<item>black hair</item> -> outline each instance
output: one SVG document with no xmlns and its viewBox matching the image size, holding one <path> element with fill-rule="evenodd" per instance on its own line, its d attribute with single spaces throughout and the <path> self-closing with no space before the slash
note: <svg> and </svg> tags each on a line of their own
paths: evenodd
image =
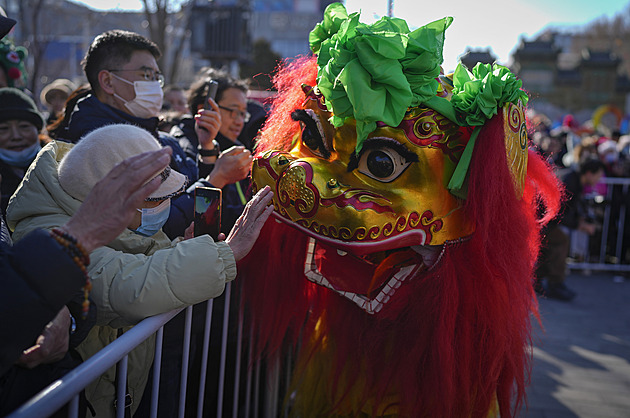
<svg viewBox="0 0 630 418">
<path fill-rule="evenodd" d="M 88 50 L 82 62 L 83 69 L 92 88 L 96 92 L 100 91 L 98 76 L 99 72 L 103 70 L 120 68 L 128 62 L 135 51 L 148 51 L 154 56 L 156 60 L 161 56 L 161 52 L 156 44 L 143 36 L 133 32 L 121 30 L 111 30 L 98 35 L 93 41 Z"/>
<path fill-rule="evenodd" d="M 581 163 L 579 167 L 579 174 L 582 175 L 588 173 L 596 173 L 600 171 L 605 171 L 606 167 L 604 163 L 600 159 L 590 158 Z"/>
<path fill-rule="evenodd" d="M 188 93 L 188 104 L 191 114 L 194 115 L 197 113 L 199 104 L 203 106 L 207 92 L 207 83 L 211 80 L 216 81 L 218 84 L 217 92 L 215 98 L 215 102 L 218 102 L 222 98 L 224 91 L 230 88 L 237 88 L 246 94 L 248 90 L 248 85 L 246 81 L 235 78 L 230 75 L 225 71 L 212 68 L 202 69 L 200 77 L 196 81 L 192 83 Z"/>
</svg>

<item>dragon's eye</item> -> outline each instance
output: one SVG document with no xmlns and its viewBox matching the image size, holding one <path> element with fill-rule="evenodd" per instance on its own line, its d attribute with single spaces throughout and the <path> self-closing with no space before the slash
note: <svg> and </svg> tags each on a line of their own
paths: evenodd
<svg viewBox="0 0 630 418">
<path fill-rule="evenodd" d="M 376 148 L 368 149 L 361 153 L 359 159 L 357 168 L 359 172 L 379 181 L 386 183 L 393 181 L 409 166 L 412 161 L 410 161 L 393 148 L 388 146 L 383 146 Z"/>
<path fill-rule="evenodd" d="M 375 150 L 370 152 L 366 158 L 366 166 L 369 172 L 375 176 L 379 178 L 386 178 L 390 176 L 394 173 L 394 162 L 391 156 L 387 152 L 380 150 Z"/>
</svg>

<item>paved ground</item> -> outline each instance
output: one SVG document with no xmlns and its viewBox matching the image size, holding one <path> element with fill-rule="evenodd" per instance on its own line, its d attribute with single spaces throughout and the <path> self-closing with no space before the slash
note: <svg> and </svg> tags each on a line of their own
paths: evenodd
<svg viewBox="0 0 630 418">
<path fill-rule="evenodd" d="M 520 417 L 533 418 L 630 418 L 630 280 L 616 281 L 609 274 L 586 275 L 572 274 L 567 279 L 567 285 L 579 294 L 572 302 L 567 303 L 541 297 L 539 301 L 544 331 L 536 326 L 535 335 L 534 362 L 531 385 L 528 391 L 528 409 L 521 412 Z"/>
</svg>

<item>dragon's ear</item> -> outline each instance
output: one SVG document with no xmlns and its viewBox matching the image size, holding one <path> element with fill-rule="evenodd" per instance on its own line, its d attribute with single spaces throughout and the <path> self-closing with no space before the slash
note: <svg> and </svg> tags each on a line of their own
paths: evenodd
<svg viewBox="0 0 630 418">
<path fill-rule="evenodd" d="M 510 169 L 514 183 L 517 196 L 522 198 L 527 167 L 527 163 L 528 151 L 527 147 L 528 141 L 524 108 L 519 102 L 518 104 L 508 103 L 503 106 L 503 118 L 504 136 L 508 165 Z"/>
</svg>

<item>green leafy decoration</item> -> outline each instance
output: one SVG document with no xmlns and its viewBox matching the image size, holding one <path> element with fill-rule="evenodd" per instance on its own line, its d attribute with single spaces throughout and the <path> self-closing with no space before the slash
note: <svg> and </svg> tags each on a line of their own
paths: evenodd
<svg viewBox="0 0 630 418">
<path fill-rule="evenodd" d="M 478 63 L 470 73 L 460 62 L 453 75 L 453 94 L 451 101 L 461 125 L 470 126 L 482 126 L 491 118 L 507 103 L 517 104 L 520 100 L 524 106 L 528 100 L 527 93 L 521 89 L 522 84 L 508 68 L 498 65 Z"/>
<path fill-rule="evenodd" d="M 467 195 L 467 187 L 466 178 L 476 141 L 481 127 L 501 109 L 505 104 L 510 103 L 518 104 L 519 100 L 525 106 L 528 100 L 527 92 L 521 90 L 522 82 L 515 77 L 508 68 L 498 65 L 478 63 L 470 73 L 460 62 L 453 75 L 453 88 L 451 101 L 460 125 L 476 127 L 473 132 L 448 184 L 448 189 L 457 197 L 465 199 Z"/>
<path fill-rule="evenodd" d="M 356 152 L 361 150 L 363 142 L 376 128 L 376 122 L 381 121 L 390 126 L 399 126 L 408 108 L 419 105 L 434 97 L 437 91 L 441 64 L 445 30 L 450 26 L 453 18 L 447 17 L 431 23 L 411 32 L 403 19 L 384 17 L 371 25 L 359 22 L 359 13 L 348 15 L 344 6 L 338 2 L 327 6 L 323 20 L 310 34 L 311 49 L 318 55 L 318 88 L 325 98 L 325 104 L 332 113 L 331 123 L 338 128 L 349 118 L 356 119 L 357 139 Z"/>
</svg>

